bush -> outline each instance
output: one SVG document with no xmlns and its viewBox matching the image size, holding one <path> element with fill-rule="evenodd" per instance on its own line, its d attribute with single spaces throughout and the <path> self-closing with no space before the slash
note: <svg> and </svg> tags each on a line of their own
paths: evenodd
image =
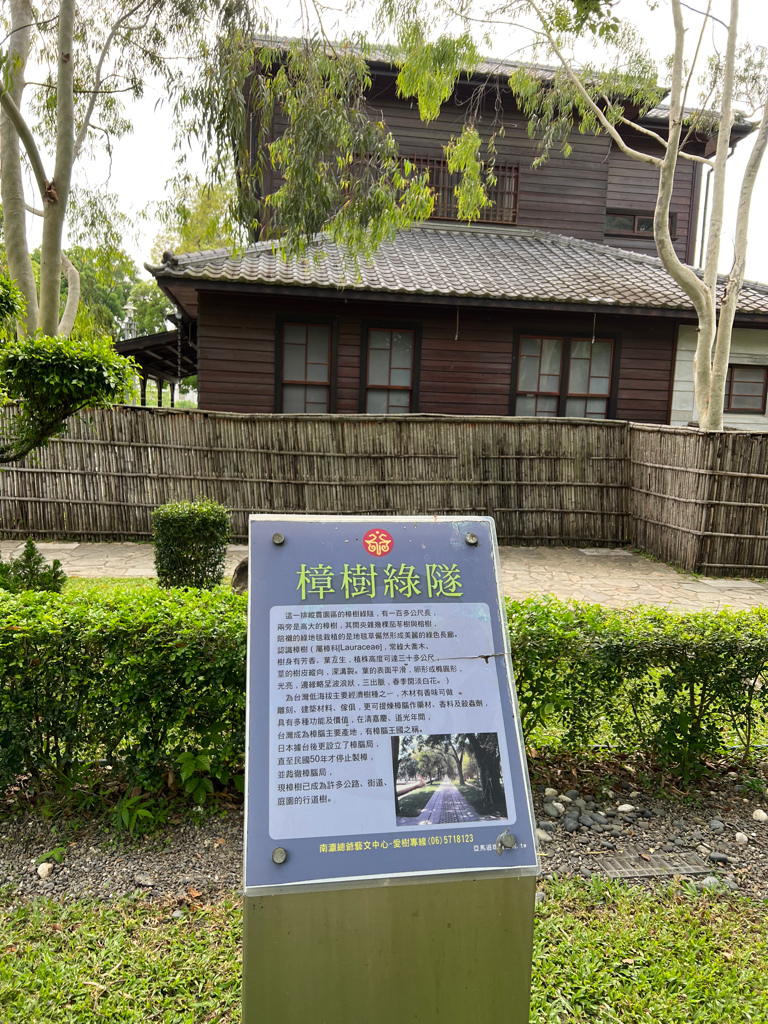
<svg viewBox="0 0 768 1024">
<path fill-rule="evenodd" d="M 156 509 L 153 514 L 153 529 L 155 548 L 155 567 L 159 585 L 166 588 L 177 587 L 193 587 L 208 590 L 222 582 L 227 541 L 230 535 L 229 515 L 225 507 L 212 500 L 201 498 L 195 501 L 185 501 L 167 504 Z"/>
<path fill-rule="evenodd" d="M 29 590 L 60 593 L 67 578 L 58 559 L 54 559 L 52 565 L 48 564 L 38 550 L 33 540 L 28 538 L 21 556 L 4 563 L 0 558 L 0 589 L 13 593 Z"/>
<path fill-rule="evenodd" d="M 51 772 L 66 783 L 100 759 L 118 767 L 119 773 L 147 789 L 173 781 L 168 769 L 178 772 L 179 759 L 188 751 L 207 754 L 210 774 L 226 783 L 231 770 L 242 763 L 244 744 L 246 629 L 246 598 L 223 589 L 211 593 L 151 588 L 55 595 L 28 592 L 0 599 L 0 784 L 6 784 L 22 772 L 36 777 Z"/>
<path fill-rule="evenodd" d="M 537 597 L 508 604 L 511 646 L 525 731 L 545 723 L 564 729 L 566 743 L 581 745 L 594 743 L 597 735 L 624 746 L 652 752 L 662 763 L 677 768 L 686 781 L 701 765 L 704 758 L 725 754 L 733 737 L 740 745 L 742 759 L 749 758 L 756 730 L 765 725 L 768 709 L 762 678 L 768 662 L 768 610 L 680 612 L 651 607 L 614 610 L 601 607 Z"/>
</svg>

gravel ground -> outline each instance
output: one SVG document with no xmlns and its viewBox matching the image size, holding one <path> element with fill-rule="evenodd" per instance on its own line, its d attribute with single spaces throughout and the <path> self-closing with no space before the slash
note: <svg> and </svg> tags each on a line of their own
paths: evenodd
<svg viewBox="0 0 768 1024">
<path fill-rule="evenodd" d="M 726 887 L 754 897 L 768 900 L 768 791 L 759 796 L 743 791 L 736 773 L 730 773 L 720 791 L 712 791 L 694 804 L 651 798 L 625 784 L 620 792 L 609 791 L 598 799 L 588 792 L 539 787 L 534 796 L 543 877 L 606 875 L 613 858 L 620 857 L 628 869 L 646 872 L 663 860 L 673 865 L 693 856 L 707 870 L 690 876 L 690 881 L 700 888 Z M 668 880 L 668 875 L 635 879 L 645 885 Z"/>
<path fill-rule="evenodd" d="M 718 790 L 693 803 L 653 799 L 623 783 L 621 791 L 609 791 L 598 799 L 588 791 L 537 788 L 534 797 L 544 881 L 552 876 L 605 875 L 612 864 L 605 858 L 626 857 L 625 863 L 643 872 L 651 868 L 660 853 L 673 863 L 681 856 L 696 856 L 708 870 L 689 879 L 700 888 L 726 887 L 768 901 L 768 792 L 758 796 L 743 790 L 734 772 Z M 231 811 L 222 816 L 204 816 L 199 824 L 188 819 L 170 824 L 148 836 L 131 839 L 109 830 L 102 822 L 86 823 L 68 833 L 63 823 L 29 815 L 0 822 L 0 882 L 21 900 L 41 896 L 56 899 L 85 897 L 104 901 L 138 892 L 153 898 L 187 903 L 238 891 L 241 885 L 243 820 L 241 811 Z M 639 884 L 650 885 L 667 879 L 663 876 L 632 879 Z M 57 847 L 63 847 L 60 863 L 52 856 L 39 860 Z"/>
<path fill-rule="evenodd" d="M 231 812 L 222 817 L 204 817 L 200 824 L 187 821 L 169 825 L 147 836 L 128 839 L 109 830 L 100 821 L 83 825 L 68 839 L 63 825 L 30 815 L 0 823 L 0 884 L 11 886 L 11 892 L 22 898 L 42 895 L 54 899 L 83 897 L 108 900 L 141 891 L 157 899 L 175 899 L 182 903 L 200 898 L 209 899 L 238 890 L 241 884 L 243 818 L 240 812 Z M 66 846 L 60 863 L 50 856 L 38 866 L 40 857 L 61 846 Z"/>
</svg>

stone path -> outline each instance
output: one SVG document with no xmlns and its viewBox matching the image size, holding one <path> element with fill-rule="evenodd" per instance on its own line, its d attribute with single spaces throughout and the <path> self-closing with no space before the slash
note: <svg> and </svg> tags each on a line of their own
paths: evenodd
<svg viewBox="0 0 768 1024">
<path fill-rule="evenodd" d="M 397 826 L 413 826 L 451 824 L 484 820 L 467 801 L 448 777 L 445 775 L 440 785 L 435 791 L 421 813 L 418 818 L 398 817 Z"/>
<path fill-rule="evenodd" d="M 654 604 L 689 610 L 724 607 L 747 608 L 768 603 L 768 582 L 739 579 L 700 578 L 622 549 L 574 549 L 562 547 L 506 547 L 501 549 L 502 585 L 505 595 L 518 599 L 533 594 L 550 593 L 562 599 L 573 598 L 617 607 L 635 604 Z M 87 543 L 41 542 L 37 546 L 47 559 L 59 558 L 65 571 L 73 577 L 149 577 L 154 575 L 152 545 L 142 543 Z M 247 552 L 246 545 L 233 545 L 228 549 L 227 575 Z M 1 541 L 0 548 L 3 558 L 19 553 L 23 545 L 15 541 Z"/>
</svg>

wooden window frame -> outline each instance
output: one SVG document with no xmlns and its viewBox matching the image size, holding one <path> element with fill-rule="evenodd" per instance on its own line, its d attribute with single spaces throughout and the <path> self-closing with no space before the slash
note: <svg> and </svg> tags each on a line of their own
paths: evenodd
<svg viewBox="0 0 768 1024">
<path fill-rule="evenodd" d="M 412 322 L 375 319 L 377 320 L 363 320 L 361 324 L 360 347 L 360 365 L 358 411 L 362 414 L 366 412 L 368 386 L 367 382 L 368 362 L 368 339 L 370 330 L 408 331 L 413 333 L 411 400 L 410 414 L 419 412 L 419 394 L 421 359 L 422 327 L 420 323 Z M 385 389 L 383 385 L 374 388 L 381 391 Z M 391 390 L 408 390 L 395 387 Z"/>
<path fill-rule="evenodd" d="M 608 375 L 608 391 L 605 395 L 599 394 L 576 392 L 571 392 L 569 386 L 569 380 L 565 381 L 566 395 L 566 405 L 568 398 L 584 398 L 588 400 L 604 400 L 606 404 L 605 420 L 609 418 L 608 412 L 610 401 L 613 378 L 613 372 L 615 357 L 615 340 L 611 337 L 596 336 L 594 342 L 606 342 L 611 344 L 611 363 Z M 572 346 L 574 342 L 584 341 L 591 343 L 592 339 L 586 335 L 575 335 L 568 336 L 568 379 L 570 375 L 570 365 L 572 358 Z M 590 354 L 590 363 L 587 383 L 588 387 L 593 375 L 591 374 L 592 358 Z"/>
<path fill-rule="evenodd" d="M 724 400 L 723 413 L 738 415 L 765 415 L 766 409 L 766 399 L 768 395 L 768 365 L 760 364 L 729 363 Z M 733 375 L 730 371 L 740 369 L 763 370 L 763 384 L 762 401 L 760 409 L 754 408 L 735 408 L 730 405 L 732 399 L 733 381 Z"/>
<path fill-rule="evenodd" d="M 557 409 L 551 416 L 542 418 L 558 418 L 560 414 L 560 401 L 564 377 L 565 355 L 569 342 L 565 335 L 546 334 L 540 333 L 522 332 L 518 339 L 518 358 L 514 381 L 515 399 L 516 404 L 519 397 L 526 397 L 535 396 L 537 411 L 539 398 L 557 398 Z M 538 390 L 534 391 L 528 390 L 521 392 L 519 386 L 519 375 L 523 356 L 522 349 L 522 342 L 528 339 L 541 341 L 548 340 L 561 342 L 559 375 L 558 373 L 559 386 L 556 392 Z M 538 377 L 540 382 L 541 375 L 541 356 L 539 356 L 539 368 Z"/>
<path fill-rule="evenodd" d="M 570 372 L 571 345 L 574 340 L 591 339 L 591 329 L 569 332 L 545 331 L 534 325 L 522 324 L 514 331 L 509 406 L 509 416 L 516 416 L 517 394 L 521 341 L 523 337 L 550 338 L 562 338 L 564 342 L 563 349 L 561 375 L 561 387 L 556 418 L 565 418 L 565 409 L 568 396 L 567 385 L 563 386 L 562 381 L 568 382 Z M 612 363 L 606 419 L 616 419 L 618 400 L 619 381 L 622 346 L 622 336 L 621 331 L 601 331 L 595 340 L 613 341 Z M 570 397 L 582 397 L 576 395 Z"/>
<path fill-rule="evenodd" d="M 653 230 L 649 231 L 637 231 L 637 222 L 639 218 L 654 218 L 654 213 L 634 210 L 623 210 L 615 209 L 606 209 L 604 217 L 604 236 L 615 237 L 627 237 L 654 238 Z M 609 216 L 634 217 L 634 230 L 624 229 L 609 229 L 605 224 L 605 220 Z M 677 240 L 677 213 L 669 213 L 670 236 L 673 241 Z"/>
<path fill-rule="evenodd" d="M 330 348 L 328 413 L 336 412 L 337 392 L 338 339 L 338 318 L 326 316 L 280 314 L 275 319 L 274 383 L 274 413 L 282 413 L 282 384 L 291 382 L 283 380 L 283 343 L 285 326 L 290 325 L 330 327 Z M 312 384 L 317 382 L 298 382 Z M 327 415 L 318 413 L 308 415 Z"/>
<path fill-rule="evenodd" d="M 507 225 L 516 225 L 518 218 L 519 186 L 519 164 L 495 164 L 494 173 L 497 179 L 496 185 L 486 189 L 492 204 L 481 209 L 478 222 Z M 451 178 L 459 178 L 458 173 L 450 174 L 445 157 L 410 156 L 408 160 L 420 173 L 427 169 L 430 173 L 430 185 L 436 193 L 435 207 L 430 219 L 448 222 L 457 222 L 458 202 L 453 193 L 455 183 Z M 501 185 L 503 179 L 512 181 L 512 204 L 504 218 L 497 215 L 500 208 L 499 200 L 506 194 Z M 437 173 L 445 176 L 446 183 L 436 184 Z"/>
</svg>

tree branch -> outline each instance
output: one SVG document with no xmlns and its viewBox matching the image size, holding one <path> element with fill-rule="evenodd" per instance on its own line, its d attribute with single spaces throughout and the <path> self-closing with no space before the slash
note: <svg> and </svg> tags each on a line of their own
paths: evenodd
<svg viewBox="0 0 768 1024">
<path fill-rule="evenodd" d="M 589 94 L 561 51 L 550 31 L 545 17 L 535 2 L 531 2 L 531 8 L 539 18 L 549 43 L 572 83 L 595 115 L 606 132 L 622 152 L 636 160 L 660 167 L 662 163 L 660 159 L 649 154 L 645 154 L 628 146 L 620 134 L 605 116 L 602 111 Z"/>
<path fill-rule="evenodd" d="M 44 216 L 44 211 L 37 209 L 25 202 L 25 207 L 28 212 L 37 216 L 42 217 Z"/>
<path fill-rule="evenodd" d="M 88 129 L 100 91 L 102 80 L 102 68 L 115 37 L 123 28 L 128 21 L 148 0 L 140 0 L 133 7 L 116 20 L 105 41 L 97 62 L 94 81 L 94 88 L 83 118 L 82 123 L 74 142 L 74 160 L 78 159 L 87 136 Z"/>
<path fill-rule="evenodd" d="M 31 167 L 39 188 L 41 196 L 45 196 L 46 188 L 46 174 L 42 160 L 32 132 L 15 102 L 8 91 L 3 91 L 0 95 L 0 105 L 16 131 L 30 161 Z"/>
</svg>

